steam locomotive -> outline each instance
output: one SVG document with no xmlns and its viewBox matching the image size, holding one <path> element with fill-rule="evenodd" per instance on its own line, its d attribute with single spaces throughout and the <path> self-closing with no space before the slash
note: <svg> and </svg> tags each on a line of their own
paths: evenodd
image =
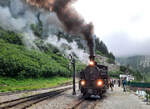
<svg viewBox="0 0 150 109">
<path fill-rule="evenodd" d="M 106 66 L 97 64 L 94 60 L 95 56 L 90 56 L 90 60 L 89 64 L 85 69 L 80 72 L 80 74 L 79 79 L 80 77 L 79 84 L 79 88 L 81 92 L 84 95 L 82 96 L 88 97 L 92 95 L 100 95 L 98 96 L 102 97 L 102 94 L 105 93 L 109 86 L 108 83 L 108 67 Z"/>
</svg>

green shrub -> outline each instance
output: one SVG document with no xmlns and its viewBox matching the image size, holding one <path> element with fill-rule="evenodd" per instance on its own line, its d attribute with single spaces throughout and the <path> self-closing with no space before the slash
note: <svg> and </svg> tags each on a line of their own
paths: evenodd
<svg viewBox="0 0 150 109">
<path fill-rule="evenodd" d="M 109 71 L 109 76 L 117 78 L 119 78 L 119 75 L 124 73 L 120 71 L 111 71 L 110 73 Z"/>
<path fill-rule="evenodd" d="M 96 50 L 96 54 L 103 56 L 104 56 L 100 51 Z"/>
<path fill-rule="evenodd" d="M 126 72 L 127 68 L 128 67 L 122 66 L 120 66 L 120 71 L 125 72 Z"/>
<path fill-rule="evenodd" d="M 115 60 L 114 60 L 110 58 L 109 59 L 108 57 L 107 62 L 111 64 L 115 64 Z"/>
<path fill-rule="evenodd" d="M 48 54 L 41 52 L 33 50 L 27 50 L 25 47 L 17 45 L 6 43 L 2 40 L 0 40 L 0 75 L 4 76 L 13 77 L 18 77 L 22 78 L 27 77 L 34 77 L 32 78 L 42 77 L 61 76 L 71 76 L 70 71 L 68 68 L 69 61 L 65 58 L 61 56 L 59 56 L 53 53 L 49 54 L 51 53 Z"/>
<path fill-rule="evenodd" d="M 21 34 L 16 34 L 15 32 L 3 30 L 4 29 L 0 28 L 0 39 L 2 39 L 6 42 L 14 44 L 23 45 L 22 38 L 23 38 Z"/>
</svg>

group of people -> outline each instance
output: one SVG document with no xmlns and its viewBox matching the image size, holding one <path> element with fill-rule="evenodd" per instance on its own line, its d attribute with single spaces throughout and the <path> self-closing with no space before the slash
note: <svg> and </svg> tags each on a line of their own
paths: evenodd
<svg viewBox="0 0 150 109">
<path fill-rule="evenodd" d="M 113 88 L 115 84 L 117 84 L 119 88 L 120 87 L 122 83 L 123 88 L 123 91 L 126 92 L 126 88 L 127 82 L 126 77 L 122 79 L 122 82 L 121 79 L 111 79 L 109 82 L 109 86 L 111 89 L 112 92 L 113 90 Z"/>
</svg>

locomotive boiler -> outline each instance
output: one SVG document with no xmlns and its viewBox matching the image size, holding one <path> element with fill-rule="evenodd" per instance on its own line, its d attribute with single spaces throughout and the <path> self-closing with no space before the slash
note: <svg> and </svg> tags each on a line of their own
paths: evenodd
<svg viewBox="0 0 150 109">
<path fill-rule="evenodd" d="M 95 57 L 94 56 L 90 56 L 90 59 L 89 64 L 85 69 L 80 72 L 80 74 L 79 79 L 80 77 L 79 84 L 79 88 L 81 92 L 83 95 L 84 96 L 89 97 L 91 95 L 100 95 L 98 96 L 102 97 L 102 94 L 107 90 L 109 85 L 108 84 L 108 67 L 103 65 L 97 64 L 94 60 Z"/>
</svg>

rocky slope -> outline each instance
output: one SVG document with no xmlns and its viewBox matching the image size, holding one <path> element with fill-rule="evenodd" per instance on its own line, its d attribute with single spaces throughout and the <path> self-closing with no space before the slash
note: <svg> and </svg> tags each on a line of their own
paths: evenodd
<svg viewBox="0 0 150 109">
<path fill-rule="evenodd" d="M 111 72 L 115 71 L 119 71 L 120 70 L 120 66 L 118 65 L 116 64 L 118 63 L 110 63 L 108 62 L 109 58 L 99 55 L 96 55 L 96 61 L 103 65 L 104 65 L 108 66 L 108 70 Z"/>
<path fill-rule="evenodd" d="M 117 61 L 118 62 L 122 65 L 129 65 L 131 68 L 136 69 L 140 71 L 142 72 L 140 73 L 143 73 L 150 74 L 150 56 L 131 56 L 133 57 L 119 58 L 116 59 Z"/>
</svg>

